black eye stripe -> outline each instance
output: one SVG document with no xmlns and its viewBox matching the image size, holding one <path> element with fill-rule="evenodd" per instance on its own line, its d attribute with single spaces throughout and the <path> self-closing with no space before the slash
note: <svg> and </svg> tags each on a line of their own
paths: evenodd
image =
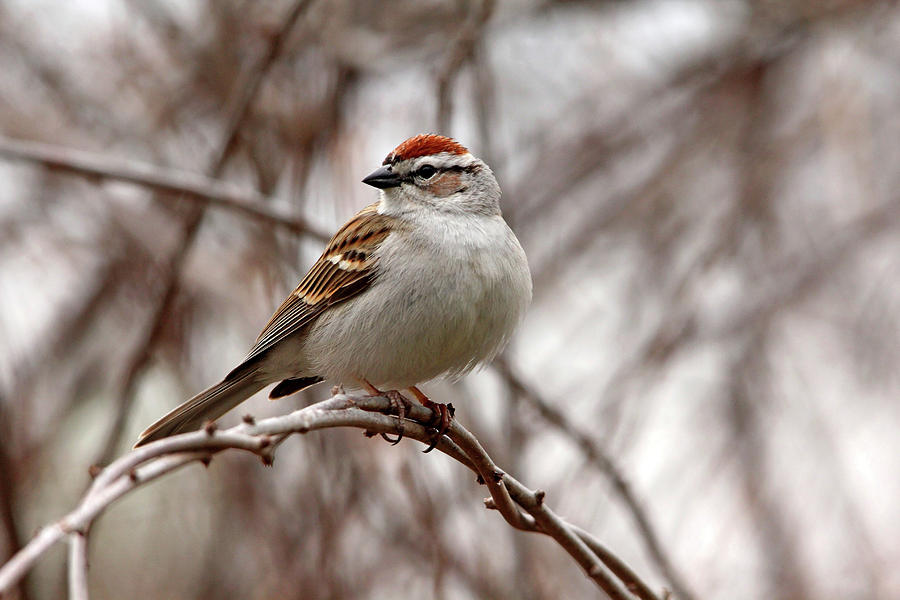
<svg viewBox="0 0 900 600">
<path fill-rule="evenodd" d="M 443 169 L 444 171 L 461 172 L 473 173 L 479 170 L 476 165 L 463 166 L 457 165 L 453 165 Z"/>
</svg>

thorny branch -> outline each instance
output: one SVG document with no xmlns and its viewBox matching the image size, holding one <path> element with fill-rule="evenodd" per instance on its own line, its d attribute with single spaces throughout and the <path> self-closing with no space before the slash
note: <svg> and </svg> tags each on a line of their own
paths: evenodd
<svg viewBox="0 0 900 600">
<path fill-rule="evenodd" d="M 248 416 L 242 424 L 218 432 L 212 424 L 205 429 L 164 439 L 126 454 L 95 474 L 94 481 L 73 511 L 42 529 L 0 569 L 0 595 L 13 587 L 51 547 L 67 538 L 69 545 L 69 582 L 71 598 L 87 599 L 87 547 L 89 529 L 100 515 L 123 496 L 168 473 L 195 462 L 208 463 L 216 453 L 229 449 L 243 450 L 259 456 L 264 464 L 272 464 L 277 447 L 290 435 L 337 427 L 360 427 L 369 435 L 380 433 L 399 433 L 401 426 L 387 398 L 378 396 L 351 396 L 340 392 L 328 399 L 285 415 L 255 422 Z M 492 497 L 485 500 L 486 507 L 498 509 L 512 526 L 520 530 L 544 533 L 553 538 L 613 600 L 627 600 L 637 597 L 643 600 L 660 600 L 658 596 L 619 558 L 587 532 L 566 522 L 547 506 L 544 491 L 530 489 L 497 467 L 476 438 L 455 420 L 436 448 L 472 470 L 487 487 Z M 420 406 L 411 406 L 401 427 L 405 436 L 428 444 L 434 432 L 422 423 L 430 423 L 433 417 L 430 410 Z"/>
</svg>

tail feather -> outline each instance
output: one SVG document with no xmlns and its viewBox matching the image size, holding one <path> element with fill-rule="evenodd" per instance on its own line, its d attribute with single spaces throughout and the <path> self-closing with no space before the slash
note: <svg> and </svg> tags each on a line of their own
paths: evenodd
<svg viewBox="0 0 900 600">
<path fill-rule="evenodd" d="M 142 432 L 134 448 L 172 435 L 200 428 L 206 421 L 215 420 L 267 385 L 264 381 L 260 381 L 253 370 L 246 370 L 235 377 L 230 374 L 226 379 L 191 398 L 162 417 Z"/>
</svg>

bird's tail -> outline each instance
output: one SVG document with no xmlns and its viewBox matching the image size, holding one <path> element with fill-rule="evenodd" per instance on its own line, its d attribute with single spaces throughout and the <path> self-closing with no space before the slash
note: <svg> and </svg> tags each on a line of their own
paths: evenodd
<svg viewBox="0 0 900 600">
<path fill-rule="evenodd" d="M 175 434 L 198 429 L 206 422 L 218 418 L 267 385 L 253 368 L 247 369 L 238 368 L 221 382 L 201 392 L 166 414 L 142 432 L 134 448 Z"/>
</svg>

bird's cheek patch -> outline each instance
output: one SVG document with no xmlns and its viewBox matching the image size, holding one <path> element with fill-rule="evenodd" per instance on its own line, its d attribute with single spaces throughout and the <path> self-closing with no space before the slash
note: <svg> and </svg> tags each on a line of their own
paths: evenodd
<svg viewBox="0 0 900 600">
<path fill-rule="evenodd" d="M 465 187 L 462 181 L 461 173 L 444 173 L 437 176 L 434 181 L 429 184 L 428 188 L 436 197 L 445 197 L 459 191 Z"/>
</svg>

